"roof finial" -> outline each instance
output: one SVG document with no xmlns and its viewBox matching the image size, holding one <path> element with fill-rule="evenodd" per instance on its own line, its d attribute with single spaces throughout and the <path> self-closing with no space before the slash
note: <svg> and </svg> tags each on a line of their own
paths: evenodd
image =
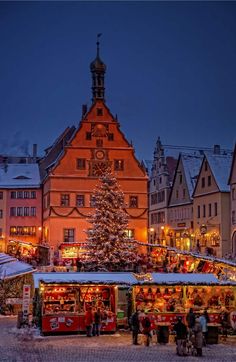
<svg viewBox="0 0 236 362">
<path fill-rule="evenodd" d="M 100 46 L 99 38 L 101 37 L 102 33 L 98 33 L 97 36 L 97 44 L 96 42 L 97 46 L 97 57 L 99 57 L 99 44 Z"/>
</svg>

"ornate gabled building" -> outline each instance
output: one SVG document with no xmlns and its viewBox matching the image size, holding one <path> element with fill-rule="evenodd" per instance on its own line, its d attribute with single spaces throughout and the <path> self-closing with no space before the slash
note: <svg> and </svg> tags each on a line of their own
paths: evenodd
<svg viewBox="0 0 236 362">
<path fill-rule="evenodd" d="M 165 233 L 167 229 L 168 209 L 168 201 L 171 190 L 172 183 L 175 169 L 177 161 L 175 158 L 169 156 L 165 156 L 164 148 L 161 141 L 159 136 L 156 144 L 149 183 L 149 243 L 162 243 L 166 241 L 166 237 Z"/>
<path fill-rule="evenodd" d="M 231 228 L 230 233 L 231 235 L 232 247 L 231 249 L 233 257 L 236 257 L 236 144 L 235 144 L 232 161 L 230 172 L 229 181 L 228 181 L 230 188 L 230 203 L 231 207 L 230 211 L 231 221 Z"/>
<path fill-rule="evenodd" d="M 180 154 L 179 156 L 169 200 L 168 207 L 168 221 L 169 229 L 168 233 L 170 245 L 182 250 L 192 250 L 194 246 L 193 227 L 193 193 L 199 172 L 203 156 L 187 154 Z"/>
<path fill-rule="evenodd" d="M 231 253 L 230 224 L 230 189 L 228 182 L 232 159 L 232 155 L 221 154 L 219 149 L 215 145 L 214 153 L 205 153 L 193 195 L 194 199 L 193 205 L 194 207 L 194 223 L 195 237 L 199 247 L 199 251 L 214 255 L 218 257 L 224 257 L 229 253 Z"/>
<path fill-rule="evenodd" d="M 88 111 L 85 105 L 82 109 L 82 118 L 78 127 L 67 139 L 60 151 L 47 167 L 47 173 L 44 178 L 43 193 L 43 220 L 44 240 L 48 242 L 52 249 L 62 251 L 62 257 L 76 257 L 80 251 L 81 244 L 87 239 L 85 231 L 91 226 L 87 219 L 94 209 L 94 203 L 92 195 L 100 175 L 109 167 L 117 179 L 125 196 L 125 210 L 129 218 L 127 235 L 145 243 L 147 239 L 147 219 L 148 215 L 147 188 L 148 178 L 144 169 L 136 158 L 133 147 L 126 139 L 120 128 L 117 118 L 113 116 L 105 102 L 105 83 L 104 79 L 106 68 L 100 57 L 99 50 L 99 45 L 97 41 L 97 56 L 90 66 L 92 77 L 92 104 Z"/>
</svg>

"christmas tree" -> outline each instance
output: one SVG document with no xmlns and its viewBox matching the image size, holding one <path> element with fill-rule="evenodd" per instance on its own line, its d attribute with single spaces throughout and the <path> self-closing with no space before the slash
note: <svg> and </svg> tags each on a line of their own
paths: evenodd
<svg viewBox="0 0 236 362">
<path fill-rule="evenodd" d="M 135 242 L 127 238 L 126 230 L 128 225 L 128 217 L 124 210 L 124 195 L 119 186 L 116 179 L 109 170 L 106 170 L 100 178 L 100 184 L 96 186 L 96 188 L 93 194 L 93 199 L 95 206 L 95 212 L 88 221 L 92 224 L 92 228 L 86 231 L 87 235 L 87 245 L 88 249 L 86 266 L 88 270 L 111 271 L 117 270 L 118 271 L 130 269 L 134 267 L 136 262 L 136 255 L 137 255 Z"/>
</svg>

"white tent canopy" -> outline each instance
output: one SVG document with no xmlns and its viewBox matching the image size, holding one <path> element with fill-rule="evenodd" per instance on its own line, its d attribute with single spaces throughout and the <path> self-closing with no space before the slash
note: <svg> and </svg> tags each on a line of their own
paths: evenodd
<svg viewBox="0 0 236 362">
<path fill-rule="evenodd" d="M 0 253 L 0 280 L 3 280 L 13 278 L 23 274 L 32 273 L 34 270 L 32 266 L 26 263 L 18 261 L 17 259 L 8 255 L 4 253 Z"/>
</svg>

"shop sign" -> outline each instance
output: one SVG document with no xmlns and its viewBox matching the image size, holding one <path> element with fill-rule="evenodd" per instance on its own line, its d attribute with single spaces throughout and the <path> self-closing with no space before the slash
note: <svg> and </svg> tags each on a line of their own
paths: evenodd
<svg viewBox="0 0 236 362">
<path fill-rule="evenodd" d="M 186 227 L 186 223 L 177 223 L 177 227 Z"/>
<path fill-rule="evenodd" d="M 201 225 L 200 227 L 200 231 L 202 235 L 206 234 L 207 232 L 207 226 L 205 225 Z"/>
<path fill-rule="evenodd" d="M 31 286 L 29 285 L 23 285 L 23 301 L 22 306 L 23 316 L 26 317 L 27 317 L 29 313 L 30 299 L 30 292 Z"/>
</svg>

